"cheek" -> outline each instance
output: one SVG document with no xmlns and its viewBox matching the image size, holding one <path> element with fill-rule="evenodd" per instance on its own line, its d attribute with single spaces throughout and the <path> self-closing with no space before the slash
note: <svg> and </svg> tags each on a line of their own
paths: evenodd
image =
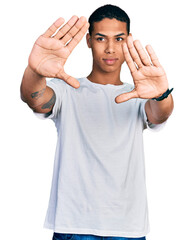
<svg viewBox="0 0 194 240">
<path fill-rule="evenodd" d="M 101 46 L 96 46 L 92 48 L 92 50 L 93 58 L 97 60 L 102 58 L 104 51 L 103 52 L 103 47 Z"/>
<path fill-rule="evenodd" d="M 121 56 L 121 62 L 122 64 L 125 60 L 123 53 Z"/>
<path fill-rule="evenodd" d="M 118 55 L 121 63 L 123 63 L 125 60 L 122 48 L 122 45 L 120 45 L 117 50 Z"/>
</svg>

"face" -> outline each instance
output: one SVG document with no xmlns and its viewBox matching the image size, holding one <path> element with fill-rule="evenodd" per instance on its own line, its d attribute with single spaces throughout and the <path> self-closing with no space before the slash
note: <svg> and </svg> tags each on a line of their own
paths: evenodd
<svg viewBox="0 0 194 240">
<path fill-rule="evenodd" d="M 124 22 L 119 21 L 115 19 L 110 19 L 106 18 L 102 20 L 102 21 L 94 23 L 94 29 L 91 36 L 87 33 L 87 41 L 88 47 L 92 49 L 93 59 L 93 69 L 103 72 L 109 72 L 120 71 L 122 63 L 124 62 L 124 57 L 122 49 L 122 44 L 125 42 L 128 35 L 127 30 L 127 24 Z"/>
</svg>

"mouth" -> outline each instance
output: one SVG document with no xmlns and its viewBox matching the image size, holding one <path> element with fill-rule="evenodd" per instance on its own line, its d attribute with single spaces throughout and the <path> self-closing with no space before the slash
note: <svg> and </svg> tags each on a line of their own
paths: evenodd
<svg viewBox="0 0 194 240">
<path fill-rule="evenodd" d="M 117 62 L 115 61 L 118 61 L 118 58 L 106 58 L 108 59 L 103 59 L 104 62 L 108 65 L 113 65 Z"/>
</svg>

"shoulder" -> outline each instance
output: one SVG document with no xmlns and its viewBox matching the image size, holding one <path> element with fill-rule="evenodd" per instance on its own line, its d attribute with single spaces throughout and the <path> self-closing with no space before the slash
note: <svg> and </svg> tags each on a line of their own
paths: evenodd
<svg viewBox="0 0 194 240">
<path fill-rule="evenodd" d="M 54 78 L 50 80 L 47 80 L 47 85 L 64 85 L 64 87 L 66 83 L 67 84 L 66 82 L 62 80 L 57 78 Z"/>
</svg>

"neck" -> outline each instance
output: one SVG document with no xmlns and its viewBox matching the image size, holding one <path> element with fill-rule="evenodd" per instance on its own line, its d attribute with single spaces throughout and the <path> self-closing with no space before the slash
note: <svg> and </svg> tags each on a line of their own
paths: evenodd
<svg viewBox="0 0 194 240">
<path fill-rule="evenodd" d="M 104 84 L 121 85 L 124 83 L 122 81 L 121 83 L 120 76 L 120 68 L 119 71 L 111 72 L 105 72 L 97 71 L 93 68 L 92 72 L 91 72 L 87 78 L 92 82 L 101 84 L 106 85 Z"/>
</svg>

